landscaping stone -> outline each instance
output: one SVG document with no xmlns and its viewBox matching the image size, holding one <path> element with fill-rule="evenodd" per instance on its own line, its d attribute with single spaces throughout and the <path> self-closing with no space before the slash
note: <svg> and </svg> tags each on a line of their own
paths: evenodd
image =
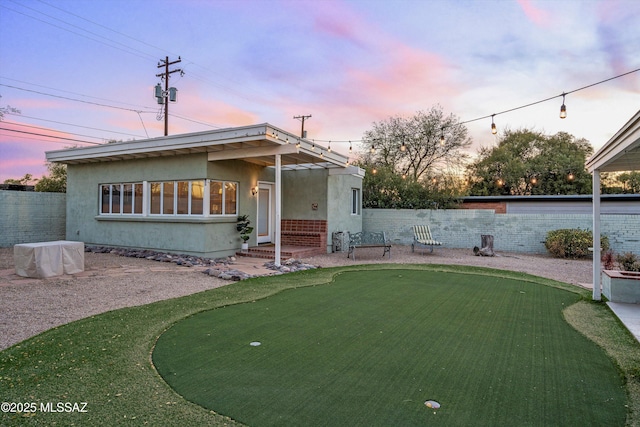
<svg viewBox="0 0 640 427">
<path fill-rule="evenodd" d="M 231 256 L 212 259 L 182 254 L 172 254 L 147 250 L 98 246 L 85 246 L 85 252 L 102 253 L 109 253 L 125 257 L 143 258 L 159 262 L 170 262 L 182 267 L 207 267 L 202 273 L 225 280 L 238 281 L 259 276 L 247 273 L 233 268 L 233 266 L 237 261 L 236 256 Z M 280 267 L 275 266 L 275 262 L 265 262 L 264 267 L 273 271 L 272 275 L 276 275 L 298 271 L 318 268 L 317 266 L 305 263 L 294 258 L 290 258 L 281 263 Z"/>
</svg>

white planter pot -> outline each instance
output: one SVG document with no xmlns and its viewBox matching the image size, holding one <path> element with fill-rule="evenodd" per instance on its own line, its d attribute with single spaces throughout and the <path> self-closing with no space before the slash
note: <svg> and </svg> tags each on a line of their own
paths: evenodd
<svg viewBox="0 0 640 427">
<path fill-rule="evenodd" d="M 249 246 L 248 243 L 249 242 L 243 242 L 241 248 L 242 251 L 247 251 Z"/>
</svg>

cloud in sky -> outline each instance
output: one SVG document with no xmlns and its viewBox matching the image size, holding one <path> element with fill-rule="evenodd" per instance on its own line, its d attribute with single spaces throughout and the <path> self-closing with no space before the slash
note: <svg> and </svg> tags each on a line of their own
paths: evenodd
<svg viewBox="0 0 640 427">
<path fill-rule="evenodd" d="M 111 109 L 27 92 L 0 86 L 0 106 L 10 105 L 23 111 L 22 117 L 9 117 L 28 125 L 58 127 L 61 132 L 89 134 L 102 140 L 138 138 L 145 135 L 140 115 L 150 136 L 163 134 L 163 123 L 155 120 L 158 108 L 151 93 L 159 59 L 181 55 L 185 76 L 172 75 L 170 83 L 179 89 L 178 102 L 170 106 L 170 113 L 192 120 L 170 117 L 170 133 L 210 130 L 203 122 L 222 127 L 268 122 L 298 134 L 299 124 L 293 115 L 313 114 L 305 127 L 316 140 L 359 140 L 372 123 L 396 115 L 410 115 L 438 104 L 464 121 L 491 114 L 577 88 L 639 67 L 640 3 L 634 0 L 545 2 L 536 0 L 439 2 L 347 0 L 315 1 L 294 0 L 178 1 L 155 2 L 151 13 L 146 1 L 121 2 L 117 9 L 107 0 L 87 2 L 60 0 L 52 7 L 45 3 L 0 3 L 0 83 L 82 99 L 61 90 L 98 98 L 100 103 L 120 106 L 126 110 Z M 535 108 L 496 117 L 501 129 L 534 126 L 551 133 L 564 130 L 601 145 L 639 108 L 640 72 L 566 97 L 570 116 L 562 122 L 557 117 L 560 99 Z M 5 132 L 0 141 L 0 181 L 44 160 L 44 150 L 65 145 L 13 138 Z M 490 120 L 468 124 L 475 146 L 491 143 Z M 57 18 L 56 22 L 19 5 L 23 4 Z M 29 146 L 29 151 L 7 150 L 12 139 L 12 147 Z M 9 167 L 24 163 L 24 169 Z"/>
<path fill-rule="evenodd" d="M 518 0 L 518 4 L 520 5 L 526 16 L 529 19 L 537 25 L 544 27 L 551 25 L 552 15 L 548 11 L 537 6 L 533 4 L 533 0 Z"/>
</svg>

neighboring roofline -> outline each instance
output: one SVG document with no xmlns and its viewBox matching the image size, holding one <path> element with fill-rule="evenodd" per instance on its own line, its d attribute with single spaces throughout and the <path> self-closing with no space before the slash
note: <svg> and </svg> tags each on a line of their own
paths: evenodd
<svg viewBox="0 0 640 427">
<path fill-rule="evenodd" d="M 637 142 L 640 137 L 640 109 L 627 122 L 609 141 L 587 160 L 585 165 L 589 172 L 596 170 L 602 170 L 606 167 L 608 163 L 624 155 L 625 151 L 632 143 Z"/>
<path fill-rule="evenodd" d="M 531 202 L 554 201 L 579 201 L 592 202 L 592 194 L 586 194 L 584 195 L 528 195 L 506 196 L 467 196 L 460 199 L 464 202 Z M 600 199 L 608 201 L 621 201 L 625 202 L 636 201 L 640 201 L 640 194 L 601 194 Z"/>
</svg>

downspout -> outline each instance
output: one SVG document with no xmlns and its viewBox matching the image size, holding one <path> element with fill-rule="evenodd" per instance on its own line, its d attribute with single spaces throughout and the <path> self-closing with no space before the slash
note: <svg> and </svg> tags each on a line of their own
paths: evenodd
<svg viewBox="0 0 640 427">
<path fill-rule="evenodd" d="M 595 168 L 593 172 L 592 193 L 593 219 L 593 300 L 597 301 L 601 301 L 601 244 L 600 237 L 601 233 L 600 214 L 600 194 L 601 190 L 600 181 L 600 171 Z"/>
</svg>

